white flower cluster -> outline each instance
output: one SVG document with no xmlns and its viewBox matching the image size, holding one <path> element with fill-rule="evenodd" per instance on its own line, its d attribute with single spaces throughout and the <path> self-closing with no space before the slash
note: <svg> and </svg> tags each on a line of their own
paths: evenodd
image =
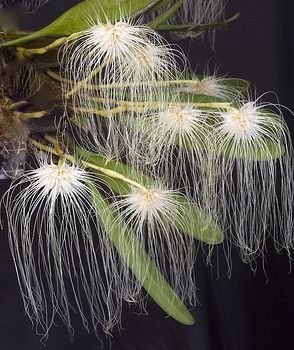
<svg viewBox="0 0 294 350">
<path fill-rule="evenodd" d="M 46 336 L 53 323 L 55 314 L 59 314 L 71 329 L 70 297 L 76 301 L 75 308 L 88 328 L 86 313 L 90 311 L 93 328 L 102 323 L 106 332 L 119 322 L 123 300 L 142 301 L 141 289 L 147 279 L 142 268 L 130 268 L 138 258 L 135 252 L 145 247 L 150 258 L 180 298 L 194 301 L 196 297 L 195 277 L 192 272 L 198 249 L 195 237 L 207 244 L 209 260 L 212 244 L 221 243 L 223 238 L 220 227 L 228 233 L 228 240 L 239 247 L 244 260 L 251 261 L 264 253 L 268 236 L 273 235 L 279 249 L 284 248 L 289 252 L 293 247 L 293 155 L 287 127 L 280 113 L 270 112 L 270 105 L 244 98 L 239 90 L 217 76 L 196 77 L 184 80 L 179 66 L 186 62 L 181 53 L 173 50 L 155 30 L 130 19 L 121 18 L 116 21 L 93 21 L 91 27 L 70 37 L 60 50 L 61 72 L 67 121 L 78 145 L 95 158 L 93 162 L 74 150 L 74 157 L 56 151 L 54 160 L 39 160 L 39 167 L 26 173 L 25 177 L 16 181 L 4 199 L 9 218 L 10 242 L 27 313 L 40 324 Z M 223 2 L 187 0 L 179 14 L 186 20 L 196 23 L 214 19 Z M 91 189 L 94 183 L 107 198 L 108 206 L 103 205 Z M 133 249 L 124 248 L 128 242 L 132 245 L 129 230 L 136 239 Z M 224 249 L 230 261 L 230 243 L 226 243 Z M 282 235 L 278 238 L 275 231 L 278 226 Z M 49 302 L 46 296 L 46 290 L 50 291 Z M 89 302 L 84 307 L 83 296 Z"/>
</svg>

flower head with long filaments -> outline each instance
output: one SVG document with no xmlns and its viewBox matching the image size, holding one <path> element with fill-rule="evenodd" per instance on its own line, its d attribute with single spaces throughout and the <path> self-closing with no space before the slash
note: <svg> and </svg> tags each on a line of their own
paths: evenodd
<svg viewBox="0 0 294 350">
<path fill-rule="evenodd" d="M 255 102 L 246 102 L 239 108 L 234 109 L 221 113 L 221 121 L 218 127 L 218 131 L 225 136 L 230 137 L 235 142 L 249 142 L 267 138 L 274 142 L 279 140 L 280 134 L 283 130 L 283 121 L 278 118 L 270 118 L 266 113 L 266 111 L 261 111 L 266 107 L 262 106 L 258 106 Z"/>
<path fill-rule="evenodd" d="M 273 235 L 279 250 L 284 247 L 288 252 L 293 246 L 292 232 L 293 228 L 293 209 L 291 205 L 294 193 L 292 148 L 287 127 L 283 119 L 272 111 L 272 105 L 255 102 L 239 102 L 239 107 L 231 107 L 221 112 L 193 107 L 193 104 L 172 103 L 169 107 L 149 116 L 144 116 L 141 122 L 133 122 L 146 136 L 146 142 L 150 147 L 144 149 L 144 154 L 150 154 L 156 160 L 153 170 L 156 177 L 164 180 L 173 188 L 180 187 L 185 194 L 223 223 L 222 227 L 229 227 L 233 235 L 232 240 L 240 248 L 243 259 L 250 262 L 264 253 L 267 237 Z M 276 236 L 277 227 L 283 227 L 283 234 L 280 238 Z M 226 251 L 230 254 L 229 247 Z"/>
<path fill-rule="evenodd" d="M 15 113 L 25 133 L 25 145 L 31 144 L 41 150 L 47 150 L 53 154 L 36 153 L 37 167 L 15 180 L 0 203 L 5 205 L 8 219 L 9 241 L 26 312 L 45 339 L 58 317 L 73 332 L 72 314 L 77 315 L 88 331 L 91 327 L 97 334 L 100 325 L 107 334 L 121 322 L 121 314 L 124 301 L 137 303 L 143 310 L 146 302 L 143 289 L 172 317 L 186 324 L 192 324 L 193 320 L 183 303 L 186 299 L 195 305 L 197 291 L 194 270 L 198 247 L 204 250 L 207 264 L 211 262 L 213 247 L 227 238 L 221 249 L 225 251 L 230 273 L 232 244 L 237 246 L 244 261 L 252 263 L 266 251 L 268 237 L 273 236 L 277 250 L 285 249 L 289 255 L 294 246 L 293 226 L 294 174 L 293 149 L 287 127 L 278 106 L 245 99 L 243 95 L 248 87 L 247 82 L 218 76 L 216 72 L 199 77 L 187 69 L 186 60 L 180 50 L 173 49 L 153 28 L 165 30 L 182 30 L 185 37 L 202 35 L 194 26 L 218 21 L 222 15 L 225 0 L 137 1 L 84 1 L 71 12 L 77 20 L 72 27 L 60 28 L 66 15 L 52 24 L 59 34 L 79 27 L 81 31 L 64 38 L 59 38 L 42 48 L 20 48 L 16 50 L 25 60 L 40 68 L 39 57 L 53 57 L 56 48 L 62 42 L 57 58 L 60 64 L 60 90 L 56 87 L 56 106 L 64 109 L 64 116 L 55 130 L 57 140 L 42 130 L 44 124 L 30 120 L 38 117 L 37 106 L 27 104 L 43 85 L 43 73 L 47 79 L 56 77 L 55 72 L 45 69 L 41 76 L 28 64 L 14 77 L 12 86 L 17 97 L 7 94 L 0 83 L 2 93 L 19 103 L 11 103 L 11 114 Z M 41 30 L 31 35 L 13 40 L 13 44 L 36 38 L 35 47 L 45 31 Z M 120 4 L 128 4 L 136 13 L 121 11 Z M 47 0 L 30 2 L 32 11 Z M 6 138 L 6 113 L 1 116 Z M 93 14 L 77 13 L 82 8 L 91 10 Z M 15 63 L 7 49 L 9 66 Z M 8 38 L 2 46 L 11 45 Z M 150 18 L 159 20 L 150 24 Z"/>
<path fill-rule="evenodd" d="M 169 190 L 162 186 L 155 186 L 144 189 L 133 188 L 132 192 L 117 201 L 114 205 L 119 208 L 128 225 L 133 228 L 134 233 L 143 246 L 146 247 L 151 258 L 156 264 L 179 296 L 184 299 L 188 298 L 192 301 L 195 301 L 195 281 L 191 270 L 195 261 L 196 255 L 195 243 L 192 237 L 187 236 L 180 231 L 178 227 L 188 225 L 186 221 L 189 216 L 188 210 L 180 205 L 177 201 L 178 192 Z"/>
<path fill-rule="evenodd" d="M 171 48 L 165 43 L 162 37 L 149 27 L 134 23 L 130 20 L 122 19 L 113 23 L 108 19 L 105 23 L 98 20 L 93 22 L 90 28 L 70 38 L 61 50 L 61 64 L 64 69 L 65 76 L 71 81 L 70 85 L 66 86 L 66 90 L 72 93 L 73 97 L 83 99 L 82 95 L 86 93 L 85 100 L 94 97 L 122 98 L 128 84 L 133 84 L 131 91 L 135 97 L 138 90 L 143 96 L 144 90 L 148 91 L 153 82 L 159 79 L 167 79 L 171 78 L 175 69 L 175 54 Z M 80 87 L 75 90 L 76 84 Z M 92 83 L 92 87 L 88 86 Z"/>
<path fill-rule="evenodd" d="M 90 28 L 69 38 L 68 42 L 63 46 L 60 52 L 61 65 L 67 82 L 64 87 L 67 93 L 67 98 L 71 98 L 74 106 L 73 111 L 77 118 L 81 119 L 83 126 L 87 125 L 91 135 L 92 143 L 101 145 L 101 141 L 97 139 L 96 135 L 101 135 L 101 123 L 96 116 L 104 116 L 104 124 L 114 127 L 113 119 L 116 112 L 123 112 L 122 100 L 127 99 L 131 104 L 137 101 L 148 102 L 156 98 L 159 102 L 167 97 L 166 88 L 156 86 L 157 80 L 168 80 L 173 78 L 177 70 L 176 53 L 168 46 L 160 35 L 150 28 L 127 19 L 121 19 L 114 22 L 107 19 L 105 23 L 98 20 L 92 20 Z M 106 142 L 114 142 L 111 132 Z"/>
<path fill-rule="evenodd" d="M 219 113 L 219 121 L 213 134 L 218 161 L 215 161 L 224 169 L 220 171 L 223 175 L 221 203 L 224 212 L 223 217 L 230 227 L 233 235 L 233 241 L 240 247 L 243 258 L 247 261 L 253 260 L 259 255 L 263 256 L 268 236 L 273 235 L 278 249 L 285 248 L 288 252 L 293 246 L 292 232 L 293 228 L 293 193 L 294 188 L 293 175 L 293 151 L 288 130 L 285 122 L 279 114 L 271 112 L 273 105 L 269 104 L 263 104 L 257 101 L 242 102 L 239 107 Z M 283 232 L 281 237 L 276 237 L 276 232 Z"/>
<path fill-rule="evenodd" d="M 123 263 L 118 261 L 116 252 L 106 232 L 101 226 L 100 221 L 93 206 L 92 194 L 87 184 L 93 181 L 92 176 L 82 169 L 66 163 L 58 164 L 44 160 L 39 160 L 39 167 L 33 170 L 27 171 L 23 177 L 13 183 L 3 200 L 7 210 L 10 239 L 10 244 L 26 311 L 29 316 L 36 324 L 37 330 L 46 338 L 57 314 L 72 331 L 72 306 L 76 310 L 87 330 L 92 322 L 92 328 L 97 332 L 97 325 L 101 324 L 106 332 L 110 331 L 114 325 L 119 324 L 123 297 L 130 288 L 131 277 L 128 269 Z"/>
</svg>

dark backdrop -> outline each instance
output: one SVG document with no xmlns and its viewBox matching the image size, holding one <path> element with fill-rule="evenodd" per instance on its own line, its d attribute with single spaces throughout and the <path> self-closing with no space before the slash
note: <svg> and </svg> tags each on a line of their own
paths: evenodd
<svg viewBox="0 0 294 350">
<path fill-rule="evenodd" d="M 200 260 L 196 270 L 198 281 L 200 305 L 193 310 L 197 323 L 191 327 L 182 326 L 166 316 L 151 300 L 148 304 L 149 316 L 138 316 L 135 309 L 125 308 L 123 315 L 123 325 L 125 329 L 120 335 L 115 334 L 112 340 L 112 349 L 117 350 L 270 350 L 294 350 L 294 273 L 290 272 L 289 261 L 286 256 L 276 254 L 269 243 L 265 266 L 266 275 L 260 264 L 255 275 L 248 266 L 240 261 L 237 253 L 233 251 L 233 269 L 231 279 L 227 278 L 225 261 L 220 260 L 221 271 L 218 279 Z M 294 110 L 294 34 L 293 17 L 294 5 L 292 0 L 248 0 L 229 0 L 226 12 L 228 16 L 240 10 L 241 18 L 225 30 L 217 33 L 214 52 L 206 41 L 196 43 L 182 40 L 179 44 L 184 47 L 194 67 L 205 67 L 206 62 L 210 60 L 212 67 L 217 63 L 220 73 L 250 80 L 256 88 L 259 94 L 269 91 L 273 91 L 278 94 L 280 103 L 286 105 Z M 100 349 L 101 345 L 93 335 L 88 333 L 77 323 L 74 341 L 70 341 L 67 331 L 61 323 L 53 327 L 45 346 L 41 344 L 24 312 L 12 262 L 9 253 L 5 224 L 0 234 L 0 350 L 84 350 Z M 31 20 L 27 21 L 27 27 L 39 27 L 49 22 L 64 10 L 79 1 L 63 0 L 51 0 L 51 2 L 41 9 Z M 0 194 L 3 194 L 8 185 L 8 181 L 0 181 Z M 286 117 L 293 132 L 293 122 L 289 113 Z M 267 98 L 275 100 L 275 95 L 271 94 Z M 106 343 L 104 349 L 110 348 Z"/>
</svg>

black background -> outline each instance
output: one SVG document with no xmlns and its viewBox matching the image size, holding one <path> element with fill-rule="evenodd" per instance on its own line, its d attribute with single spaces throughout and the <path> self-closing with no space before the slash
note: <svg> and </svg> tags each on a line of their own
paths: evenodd
<svg viewBox="0 0 294 350">
<path fill-rule="evenodd" d="M 197 323 L 191 327 L 182 326 L 166 316 L 151 300 L 148 304 L 149 316 L 136 315 L 136 310 L 126 306 L 123 315 L 123 325 L 125 329 L 120 334 L 113 334 L 112 343 L 113 350 L 237 350 L 294 350 L 294 272 L 290 272 L 288 256 L 276 254 L 269 243 L 264 272 L 261 263 L 255 275 L 248 266 L 240 261 L 237 253 L 233 251 L 233 265 L 232 276 L 228 280 L 224 258 L 220 260 L 221 272 L 217 279 L 200 259 L 196 268 L 199 292 L 199 305 L 193 310 Z M 226 12 L 228 16 L 240 11 L 241 15 L 240 19 L 225 30 L 217 33 L 214 52 L 206 40 L 199 42 L 180 41 L 179 43 L 185 50 L 193 66 L 205 67 L 206 62 L 210 60 L 212 68 L 216 63 L 219 68 L 219 73 L 250 80 L 260 94 L 270 91 L 277 93 L 280 103 L 294 109 L 294 4 L 292 0 L 229 0 Z M 37 350 L 41 349 L 56 350 L 93 350 L 100 349 L 101 345 L 94 335 L 87 333 L 77 322 L 74 340 L 70 342 L 68 332 L 61 323 L 52 328 L 48 341 L 43 346 L 24 313 L 13 266 L 9 252 L 5 225 L 0 235 L 0 350 Z M 77 1 L 61 0 L 53 0 L 26 22 L 26 27 L 37 28 L 45 25 Z M 0 191 L 1 197 L 9 183 L 8 181 L 0 181 Z M 293 117 L 287 112 L 286 117 L 293 133 L 294 129 Z M 276 96 L 272 93 L 267 95 L 267 100 L 276 101 Z M 104 348 L 109 349 L 107 341 Z"/>
</svg>

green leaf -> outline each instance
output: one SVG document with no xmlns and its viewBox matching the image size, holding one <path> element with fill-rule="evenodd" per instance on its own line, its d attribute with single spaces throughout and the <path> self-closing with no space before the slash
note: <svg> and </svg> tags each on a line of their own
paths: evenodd
<svg viewBox="0 0 294 350">
<path fill-rule="evenodd" d="M 239 13 L 238 13 L 226 20 L 221 22 L 206 24 L 194 24 L 172 25 L 160 25 L 157 29 L 158 31 L 177 32 L 185 32 L 190 33 L 188 32 L 198 33 L 211 30 L 219 29 L 224 27 L 228 25 L 240 17 Z"/>
<path fill-rule="evenodd" d="M 152 12 L 155 7 L 159 4 L 161 0 L 150 0 L 149 3 L 150 4 L 145 5 L 139 10 L 135 12 L 132 16 L 134 18 L 138 17 L 149 12 Z M 125 14 L 128 16 L 129 16 L 129 13 Z M 141 3 L 142 5 L 142 0 Z"/>
<path fill-rule="evenodd" d="M 189 103 L 196 103 L 194 104 L 203 103 L 215 103 L 219 102 L 220 103 L 224 102 L 224 100 L 220 98 L 208 95 L 206 95 L 190 93 L 182 92 L 184 93 L 179 93 L 177 97 L 178 97 L 181 102 L 187 102 L 187 105 L 189 105 Z"/>
<path fill-rule="evenodd" d="M 210 244 L 218 244 L 224 241 L 224 234 L 222 230 L 218 224 L 214 221 L 210 215 L 206 214 L 194 204 L 181 195 L 173 195 L 173 197 L 177 202 L 179 206 L 179 215 L 180 219 L 175 219 L 175 226 L 182 232 L 188 235 L 191 235 L 191 231 L 193 237 L 203 242 Z"/>
<path fill-rule="evenodd" d="M 155 29 L 157 28 L 162 24 L 166 22 L 171 16 L 175 14 L 180 7 L 181 7 L 185 0 L 179 0 L 172 6 L 164 12 L 156 17 L 155 19 L 148 23 L 146 24 L 151 28 Z"/>
<path fill-rule="evenodd" d="M 284 154 L 285 150 L 284 146 L 279 143 L 264 139 L 261 144 L 261 141 L 257 141 L 249 143 L 243 142 L 237 145 L 233 142 L 227 144 L 225 149 L 220 148 L 219 153 L 226 157 L 231 158 L 247 160 L 252 161 L 265 161 L 274 160 L 280 158 Z"/>
<path fill-rule="evenodd" d="M 67 11 L 46 27 L 38 31 L 26 36 L 13 40 L 5 42 L 0 44 L 0 47 L 9 46 L 22 45 L 34 40 L 45 37 L 62 37 L 70 35 L 86 29 L 91 25 L 91 21 L 89 21 L 89 17 L 93 16 L 93 19 L 98 19 L 103 22 L 105 22 L 107 17 L 110 20 L 114 20 L 118 17 L 133 16 L 143 12 L 144 8 L 145 10 L 158 1 L 150 0 L 87 0 L 76 5 Z"/>
<path fill-rule="evenodd" d="M 181 300 L 171 287 L 145 251 L 140 243 L 131 231 L 118 216 L 118 214 L 111 208 L 93 183 L 89 183 L 89 187 L 93 196 L 94 203 L 102 224 L 104 227 L 117 251 L 138 280 L 140 281 L 145 289 L 151 297 L 166 313 L 179 322 L 186 325 L 193 325 L 195 321 L 193 317 Z"/>
<path fill-rule="evenodd" d="M 247 92 L 250 86 L 250 82 L 246 80 L 242 79 L 239 79 L 229 78 L 227 79 L 223 79 L 222 84 L 229 87 L 236 89 L 238 91 L 243 94 Z"/>
<path fill-rule="evenodd" d="M 220 78 L 221 80 L 221 85 L 226 86 L 232 89 L 233 89 L 242 94 L 244 94 L 247 92 L 248 92 L 250 86 L 250 82 L 244 79 L 232 78 Z M 209 76 L 200 75 L 196 75 L 197 79 L 201 80 L 200 81 L 208 77 Z M 193 79 L 193 77 L 189 77 L 191 78 L 192 81 Z"/>
<path fill-rule="evenodd" d="M 210 244 L 220 244 L 224 239 L 224 235 L 218 224 L 209 215 L 204 212 L 196 205 L 183 196 L 179 195 L 174 195 L 173 199 L 177 202 L 179 215 L 170 218 L 168 224 L 176 228 L 181 232 L 203 242 Z M 77 146 L 76 151 L 79 157 L 85 161 L 94 165 L 108 169 L 117 172 L 130 179 L 137 182 L 146 187 L 156 186 L 156 181 L 150 177 L 136 170 L 131 166 L 116 161 L 108 160 L 105 157 L 88 152 L 78 147 Z M 105 183 L 111 190 L 120 195 L 126 195 L 131 193 L 132 188 L 122 180 L 112 179 L 106 176 L 102 178 Z"/>
</svg>

